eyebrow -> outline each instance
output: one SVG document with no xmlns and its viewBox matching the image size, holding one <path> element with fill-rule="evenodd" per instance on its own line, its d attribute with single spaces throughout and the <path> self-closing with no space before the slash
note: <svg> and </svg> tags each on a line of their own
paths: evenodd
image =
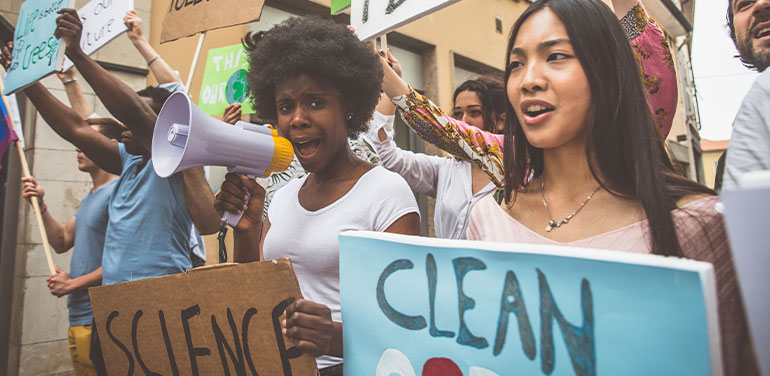
<svg viewBox="0 0 770 376">
<path fill-rule="evenodd" d="M 478 108 L 482 107 L 482 105 L 478 105 L 474 104 L 475 105 L 470 105 L 465 107 L 467 108 L 480 107 Z M 459 106 L 455 106 L 454 109 L 460 109 L 463 107 Z"/>
<path fill-rule="evenodd" d="M 537 50 L 542 51 L 557 45 L 564 44 L 571 44 L 570 40 L 566 38 L 557 38 L 559 39 L 554 39 L 541 42 L 537 46 Z M 525 54 L 523 49 L 519 47 L 515 47 L 511 49 L 511 55 L 516 54 L 524 55 Z"/>
</svg>

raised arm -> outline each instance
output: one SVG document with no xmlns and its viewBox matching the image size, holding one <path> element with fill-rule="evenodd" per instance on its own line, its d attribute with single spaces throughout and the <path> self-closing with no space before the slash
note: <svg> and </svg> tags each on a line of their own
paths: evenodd
<svg viewBox="0 0 770 376">
<path fill-rule="evenodd" d="M 450 117 L 428 99 L 415 91 L 405 82 L 398 75 L 390 66 L 388 57 L 380 52 L 381 62 L 384 72 L 383 89 L 386 94 L 402 112 L 402 118 L 421 138 L 458 158 L 471 161 L 484 171 L 497 186 L 502 187 L 503 181 L 503 163 L 502 154 L 503 136 L 487 132 Z"/>
<path fill-rule="evenodd" d="M 80 149 L 101 168 L 113 174 L 120 174 L 122 165 L 117 144 L 113 142 L 92 128 L 72 109 L 61 102 L 39 83 L 34 83 L 23 90 L 49 126 L 60 136 Z M 2 50 L 0 57 L 0 62 L 6 70 L 11 64 L 13 43 L 9 42 Z"/>
<path fill-rule="evenodd" d="M 437 193 L 438 175 L 440 169 L 446 158 L 407 151 L 398 147 L 393 139 L 394 106 L 387 97 L 383 95 L 387 105 L 383 106 L 381 101 L 370 122 L 368 136 L 379 156 L 381 165 L 387 169 L 397 173 L 403 177 L 415 192 L 435 197 Z M 389 104 L 393 109 L 387 108 Z"/>
<path fill-rule="evenodd" d="M 124 17 L 124 23 L 128 29 L 127 34 L 129 40 L 133 43 L 135 47 L 144 58 L 147 63 L 148 67 L 159 84 L 173 83 L 179 81 L 179 77 L 155 50 L 143 36 L 142 25 L 142 20 L 137 15 L 135 10 L 129 10 Z"/>
<path fill-rule="evenodd" d="M 88 118 L 95 113 L 94 112 L 87 102 L 80 86 L 77 81 L 76 74 L 76 68 L 74 67 L 64 72 L 57 72 L 57 76 L 61 81 L 73 110 L 84 119 Z"/>
<path fill-rule="evenodd" d="M 82 31 L 82 25 L 75 9 L 66 8 L 59 11 L 60 15 L 57 19 L 57 27 L 54 36 L 63 40 L 66 44 L 65 53 L 75 65 L 111 114 L 119 121 L 127 126 L 132 132 L 134 138 L 147 150 L 151 150 L 153 128 L 158 115 L 132 89 L 122 81 L 108 72 L 83 52 L 80 46 L 80 39 Z"/>
<path fill-rule="evenodd" d="M 670 131 L 678 102 L 678 96 L 677 79 L 672 56 L 668 43 L 663 33 L 646 12 L 641 1 L 631 0 L 612 0 L 613 7 L 630 40 L 639 64 L 640 73 L 647 96 L 647 101 L 656 122 L 665 138 Z"/>
</svg>

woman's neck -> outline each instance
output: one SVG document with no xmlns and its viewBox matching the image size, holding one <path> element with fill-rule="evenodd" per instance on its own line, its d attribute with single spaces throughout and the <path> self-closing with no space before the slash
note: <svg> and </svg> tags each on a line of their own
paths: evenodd
<svg viewBox="0 0 770 376">
<path fill-rule="evenodd" d="M 349 177 L 354 176 L 358 177 L 357 168 L 366 163 L 358 158 L 357 158 L 347 143 L 341 149 L 324 168 L 313 173 L 313 182 L 321 184 L 342 180 L 347 180 Z"/>
<path fill-rule="evenodd" d="M 577 195 L 583 195 L 584 192 L 591 191 L 597 187 L 599 183 L 591 172 L 585 150 L 585 144 L 581 144 L 574 145 L 566 145 L 560 148 L 544 150 L 544 168 L 542 177 L 549 192 L 563 192 L 561 193 L 573 192 Z"/>
</svg>

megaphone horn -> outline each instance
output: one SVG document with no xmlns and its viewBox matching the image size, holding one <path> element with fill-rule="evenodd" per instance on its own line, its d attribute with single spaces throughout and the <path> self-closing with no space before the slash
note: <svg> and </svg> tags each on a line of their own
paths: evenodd
<svg viewBox="0 0 770 376">
<path fill-rule="evenodd" d="M 231 172 L 252 176 L 266 177 L 272 173 L 285 170 L 290 164 L 293 158 L 293 147 L 288 140 L 277 135 L 276 131 L 265 126 L 239 121 L 233 126 L 208 115 L 190 101 L 186 94 L 177 91 L 171 95 L 164 104 L 158 116 L 154 131 L 152 145 L 152 159 L 155 172 L 163 178 L 192 167 L 205 166 L 224 166 Z M 231 226 L 236 226 L 242 215 L 226 212 L 221 220 Z"/>
</svg>

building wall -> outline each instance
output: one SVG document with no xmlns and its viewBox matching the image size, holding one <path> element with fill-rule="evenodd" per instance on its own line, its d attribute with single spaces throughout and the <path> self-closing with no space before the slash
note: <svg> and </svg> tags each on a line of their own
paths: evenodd
<svg viewBox="0 0 770 376">
<path fill-rule="evenodd" d="M 702 162 L 704 173 L 704 184 L 713 189 L 716 175 L 717 163 L 724 150 L 712 150 L 708 151 L 704 151 L 702 155 Z"/>
<path fill-rule="evenodd" d="M 57 375 L 72 374 L 72 369 L 67 341 L 68 315 L 65 298 L 57 298 L 49 293 L 46 281 L 49 273 L 38 228 L 30 205 L 22 202 L 19 207 L 15 254 L 12 301 L 3 304 L 12 304 L 7 363 L 0 365 L 0 373 L 6 372 L 10 375 Z M 23 95 L 19 95 L 23 126 L 27 144 L 25 152 L 32 173 L 45 190 L 45 201 L 52 216 L 63 224 L 73 215 L 79 206 L 80 201 L 91 187 L 90 176 L 77 170 L 76 153 L 73 146 L 54 133 Z M 145 63 L 126 36 L 121 36 L 93 55 L 96 60 L 138 68 L 145 68 Z M 15 26 L 22 0 L 0 0 L 0 16 Z M 109 116 L 108 112 L 79 74 L 79 82 L 89 103 L 97 113 Z M 59 79 L 52 75 L 40 82 L 64 103 L 69 104 Z M 136 90 L 146 87 L 146 76 L 119 72 L 112 72 Z M 149 35 L 151 0 L 134 0 L 137 13 L 145 20 L 144 31 Z M 65 271 L 69 270 L 70 252 L 59 255 L 53 254 L 54 262 Z M 76 7 L 85 5 L 88 0 L 77 0 Z"/>
</svg>

